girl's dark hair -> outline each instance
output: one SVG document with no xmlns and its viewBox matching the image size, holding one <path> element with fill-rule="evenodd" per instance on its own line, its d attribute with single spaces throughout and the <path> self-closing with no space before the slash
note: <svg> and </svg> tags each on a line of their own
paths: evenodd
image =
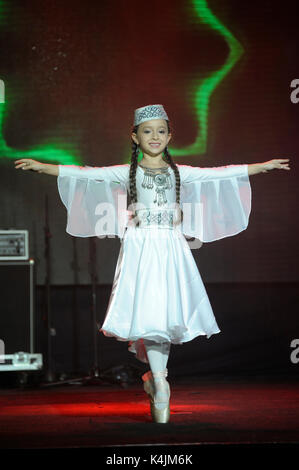
<svg viewBox="0 0 299 470">
<path fill-rule="evenodd" d="M 134 208 L 134 204 L 138 202 L 137 199 L 136 178 L 136 174 L 138 162 L 139 147 L 132 139 L 132 153 L 130 166 L 129 181 L 129 187 L 130 201 Z M 163 160 L 170 165 L 173 170 L 174 170 L 176 182 L 176 199 L 177 207 L 180 207 L 180 187 L 181 187 L 179 171 L 168 150 L 167 145 L 164 151 L 164 155 Z M 180 208 L 179 214 L 180 212 L 179 220 L 176 222 L 179 223 L 183 220 L 183 213 Z M 139 226 L 139 221 L 136 213 L 134 209 L 134 217 L 136 221 L 136 226 Z M 131 132 L 137 134 L 138 128 L 140 126 L 134 126 Z M 169 134 L 172 131 L 168 120 L 166 120 L 167 125 Z"/>
</svg>

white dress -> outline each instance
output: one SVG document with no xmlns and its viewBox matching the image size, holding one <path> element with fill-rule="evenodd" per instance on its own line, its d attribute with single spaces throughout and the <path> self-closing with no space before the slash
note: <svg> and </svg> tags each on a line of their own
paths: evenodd
<svg viewBox="0 0 299 470">
<path fill-rule="evenodd" d="M 67 232 L 73 236 L 88 237 L 119 236 L 121 243 L 110 299 L 105 318 L 100 330 L 106 335 L 129 343 L 129 351 L 135 353 L 138 360 L 148 362 L 143 339 L 181 344 L 201 335 L 209 336 L 220 332 L 203 283 L 191 250 L 200 246 L 199 242 L 209 242 L 237 234 L 247 228 L 251 209 L 251 190 L 248 173 L 248 165 L 231 165 L 213 168 L 203 168 L 177 164 L 181 180 L 181 205 L 184 215 L 183 224 L 176 224 L 175 202 L 176 198 L 174 171 L 169 167 L 167 173 L 163 171 L 152 179 L 143 168 L 138 165 L 136 173 L 136 184 L 139 207 L 137 213 L 141 222 L 139 228 L 131 223 L 132 214 L 127 206 L 127 193 L 129 189 L 129 164 L 102 167 L 82 167 L 70 165 L 59 165 L 58 188 L 61 199 L 67 209 Z M 194 239 L 187 241 L 185 235 Z"/>
</svg>

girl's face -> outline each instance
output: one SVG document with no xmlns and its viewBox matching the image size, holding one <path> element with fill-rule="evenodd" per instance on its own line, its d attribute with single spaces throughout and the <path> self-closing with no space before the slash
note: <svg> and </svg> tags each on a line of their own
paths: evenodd
<svg viewBox="0 0 299 470">
<path fill-rule="evenodd" d="M 161 119 L 154 119 L 141 123 L 138 128 L 137 134 L 132 133 L 132 138 L 136 144 L 140 146 L 142 153 L 147 155 L 154 156 L 160 156 L 163 152 L 165 148 L 168 144 L 171 138 L 171 134 L 168 133 L 168 129 L 166 121 Z"/>
</svg>

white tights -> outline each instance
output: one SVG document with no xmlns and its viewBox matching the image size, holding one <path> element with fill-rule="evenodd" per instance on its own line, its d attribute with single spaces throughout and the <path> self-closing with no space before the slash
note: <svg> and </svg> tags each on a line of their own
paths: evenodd
<svg viewBox="0 0 299 470">
<path fill-rule="evenodd" d="M 163 372 L 165 371 L 167 365 L 170 349 L 171 342 L 158 343 L 150 340 L 144 339 L 144 343 L 148 358 L 150 367 L 153 375 L 155 390 L 155 406 L 162 409 L 169 398 L 169 385 L 164 376 L 155 376 L 156 373 Z"/>
<path fill-rule="evenodd" d="M 147 354 L 150 366 L 152 373 L 156 373 L 165 370 L 166 368 L 169 356 L 171 342 L 158 343 L 154 341 L 144 339 L 144 344 Z"/>
</svg>

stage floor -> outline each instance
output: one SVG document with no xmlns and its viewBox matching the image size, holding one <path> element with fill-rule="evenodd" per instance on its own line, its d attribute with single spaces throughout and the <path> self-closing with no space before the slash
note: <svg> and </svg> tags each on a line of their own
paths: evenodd
<svg viewBox="0 0 299 470">
<path fill-rule="evenodd" d="M 30 390 L 8 389 L 0 389 L 0 447 L 9 449 L 92 447 L 131 445 L 192 444 L 299 443 L 299 382 L 259 381 L 249 379 L 237 380 L 205 380 L 187 379 L 173 380 L 169 378 L 172 393 L 171 400 L 171 421 L 167 424 L 156 424 L 152 422 L 147 397 L 142 388 L 142 383 L 123 389 L 117 385 L 95 385 L 91 386 L 69 385 Z"/>
</svg>

